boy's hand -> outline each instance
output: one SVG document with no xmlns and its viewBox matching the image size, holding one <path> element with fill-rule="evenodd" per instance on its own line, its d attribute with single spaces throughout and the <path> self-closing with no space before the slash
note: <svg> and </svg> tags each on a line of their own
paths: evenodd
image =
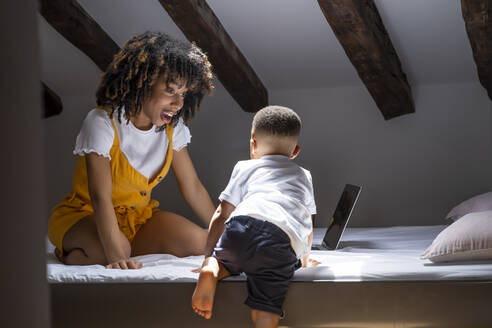
<svg viewBox="0 0 492 328">
<path fill-rule="evenodd" d="M 310 258 L 306 258 L 306 257 L 301 259 L 302 267 L 314 267 L 320 264 L 322 263 L 320 262 L 309 257 Z"/>
<path fill-rule="evenodd" d="M 321 262 L 311 258 L 308 258 L 307 264 L 306 267 L 314 267 L 320 264 L 321 264 Z"/>
<path fill-rule="evenodd" d="M 124 269 L 122 270 L 131 269 L 140 269 L 142 266 L 142 262 L 128 259 L 126 260 L 122 260 L 108 264 L 106 267 L 108 269 Z"/>
</svg>

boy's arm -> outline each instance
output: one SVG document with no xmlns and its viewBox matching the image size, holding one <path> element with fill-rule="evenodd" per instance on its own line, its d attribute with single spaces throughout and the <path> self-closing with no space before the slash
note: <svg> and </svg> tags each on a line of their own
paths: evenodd
<svg viewBox="0 0 492 328">
<path fill-rule="evenodd" d="M 225 229 L 225 222 L 229 217 L 235 208 L 235 206 L 228 202 L 223 199 L 219 205 L 214 213 L 212 218 L 210 222 L 206 244 L 205 251 L 205 256 L 210 256 L 213 252 L 215 246 Z"/>
<path fill-rule="evenodd" d="M 308 237 L 308 253 L 302 258 L 301 259 L 302 267 L 307 267 L 309 263 L 309 256 L 312 245 L 313 235 L 313 230 L 311 230 L 311 232 L 309 236 Z"/>
</svg>

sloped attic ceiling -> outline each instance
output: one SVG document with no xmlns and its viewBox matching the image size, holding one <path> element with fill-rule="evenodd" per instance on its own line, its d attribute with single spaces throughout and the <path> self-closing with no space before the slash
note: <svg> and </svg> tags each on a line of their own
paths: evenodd
<svg viewBox="0 0 492 328">
<path fill-rule="evenodd" d="M 245 65 L 251 65 L 251 69 L 267 89 L 286 89 L 334 86 L 359 85 L 363 83 L 357 73 L 357 65 L 353 66 L 354 60 L 348 57 L 347 46 L 335 37 L 336 27 L 325 19 L 319 5 L 326 1 L 267 0 L 252 0 L 239 3 L 228 0 L 211 0 L 207 2 L 195 0 L 180 1 L 199 8 L 206 6 L 218 19 L 223 29 L 244 56 Z M 375 6 L 393 46 L 394 52 L 401 63 L 402 73 L 408 76 L 409 86 L 416 85 L 469 82 L 476 81 L 478 77 L 466 31 L 459 0 L 374 0 Z M 179 17 L 168 14 L 163 8 L 167 2 L 172 5 L 175 1 L 146 0 L 142 1 L 121 0 L 116 4 L 110 0 L 80 0 L 81 8 L 88 13 L 117 44 L 121 45 L 134 34 L 149 30 L 162 30 L 179 37 L 184 37 L 178 26 L 182 29 L 187 20 L 178 21 Z M 389 118 L 410 112 L 412 108 L 386 116 L 383 107 L 373 95 L 384 117 Z M 491 0 L 462 0 L 463 3 L 487 3 Z M 402 105 L 412 104 L 409 91 Z M 212 64 L 219 68 L 225 61 L 217 61 Z M 347 4 L 359 2 L 347 0 Z M 372 93 L 366 80 L 366 87 Z M 373 30 L 365 34 L 375 34 Z M 194 39 L 188 33 L 187 38 Z M 226 87 L 228 83 L 221 80 Z M 485 21 L 488 25 L 488 15 Z M 490 28 L 485 30 L 490 34 Z M 238 74 L 245 73 L 236 70 Z"/>
</svg>

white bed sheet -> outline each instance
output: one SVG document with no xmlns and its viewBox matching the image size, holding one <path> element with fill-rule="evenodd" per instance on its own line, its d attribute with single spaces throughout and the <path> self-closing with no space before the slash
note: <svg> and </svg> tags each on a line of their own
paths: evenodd
<svg viewBox="0 0 492 328">
<path fill-rule="evenodd" d="M 434 264 L 427 260 L 421 260 L 420 255 L 445 226 L 400 226 L 384 228 L 347 228 L 337 251 L 312 251 L 312 258 L 322 262 L 318 267 L 298 269 L 294 277 L 294 281 L 424 281 L 447 280 L 492 280 L 492 261 L 475 263 Z M 154 254 L 133 258 L 143 262 L 143 268 L 136 270 L 122 270 L 106 269 L 101 265 L 81 266 L 67 266 L 59 262 L 53 254 L 53 247 L 50 243 L 47 248 L 47 278 L 50 283 L 98 283 L 147 282 L 151 283 L 162 282 L 196 282 L 199 275 L 191 271 L 200 266 L 204 256 L 179 258 L 170 255 Z M 323 229 L 315 229 L 315 243 L 323 238 Z M 244 276 L 228 277 L 227 280 L 245 280 Z"/>
</svg>

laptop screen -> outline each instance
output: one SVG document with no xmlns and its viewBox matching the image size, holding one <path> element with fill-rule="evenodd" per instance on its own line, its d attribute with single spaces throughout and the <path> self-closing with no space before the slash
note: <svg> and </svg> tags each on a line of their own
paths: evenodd
<svg viewBox="0 0 492 328">
<path fill-rule="evenodd" d="M 336 249 L 352 212 L 361 190 L 361 187 L 347 184 L 344 189 L 336 208 L 332 218 L 325 235 L 323 239 L 323 243 L 325 247 L 332 250 Z"/>
</svg>

